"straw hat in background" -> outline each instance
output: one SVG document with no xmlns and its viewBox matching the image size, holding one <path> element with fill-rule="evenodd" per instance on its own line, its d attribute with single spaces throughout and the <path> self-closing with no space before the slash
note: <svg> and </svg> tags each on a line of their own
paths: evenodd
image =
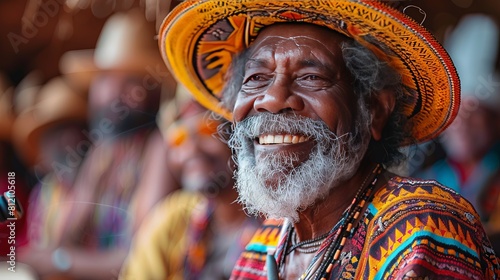
<svg viewBox="0 0 500 280">
<path fill-rule="evenodd" d="M 143 12 L 139 9 L 133 9 L 126 12 L 120 12 L 113 15 L 106 22 L 98 39 L 95 49 L 87 50 L 75 50 L 66 52 L 60 59 L 60 71 L 69 81 L 84 90 L 88 88 L 92 79 L 96 74 L 108 71 L 130 72 L 142 75 L 150 75 L 144 81 L 146 87 L 161 86 L 163 95 L 170 99 L 175 94 L 176 83 L 162 61 L 158 48 L 158 44 L 155 38 L 155 31 L 154 24 L 147 22 Z"/>
<path fill-rule="evenodd" d="M 87 118 L 87 103 L 83 94 L 80 94 L 70 87 L 64 79 L 60 77 L 55 77 L 44 85 L 37 94 L 36 103 L 19 114 L 14 122 L 12 139 L 15 147 L 22 158 L 28 166 L 33 166 L 37 164 L 40 146 L 39 148 L 40 139 L 43 133 L 54 126 L 68 121 L 85 122 Z"/>
<path fill-rule="evenodd" d="M 13 123 L 15 119 L 15 117 L 12 104 L 12 100 L 13 88 L 9 86 L 7 79 L 2 75 L 0 75 L 0 141 L 10 141 Z"/>
</svg>

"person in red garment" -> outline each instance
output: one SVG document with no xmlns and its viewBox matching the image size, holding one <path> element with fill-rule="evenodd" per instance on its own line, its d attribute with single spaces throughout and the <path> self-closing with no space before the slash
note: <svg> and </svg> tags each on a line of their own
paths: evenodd
<svg viewBox="0 0 500 280">
<path fill-rule="evenodd" d="M 2 201 L 0 204 L 0 260 L 5 261 L 10 261 L 12 254 L 15 260 L 17 257 L 18 249 L 26 245 L 28 241 L 26 214 L 26 209 L 29 204 L 29 196 L 31 189 L 29 185 L 27 166 L 23 164 L 22 159 L 14 147 L 12 139 L 13 127 L 15 120 L 15 114 L 13 108 L 13 89 L 5 77 L 0 73 L 0 194 Z M 11 214 L 12 204 L 15 202 L 19 205 L 17 213 L 14 210 Z M 4 192 L 9 192 L 11 196 L 6 196 Z M 17 218 L 17 220 L 8 220 L 6 219 Z"/>
<path fill-rule="evenodd" d="M 18 152 L 15 147 L 15 142 L 13 139 L 13 129 L 16 118 L 13 102 L 14 91 L 6 77 L 0 72 L 0 262 L 0 279 L 10 279 L 14 276 L 20 279 L 33 279 L 33 273 L 30 268 L 19 261 L 19 252 L 29 244 L 29 223 L 27 219 L 27 210 L 30 206 L 29 196 L 32 191 L 31 175 L 28 166 L 24 164 L 23 158 Z"/>
<path fill-rule="evenodd" d="M 240 201 L 249 213 L 265 215 L 268 219 L 246 247 L 233 271 L 231 279 L 498 279 L 500 266 L 474 207 L 456 192 L 435 181 L 401 177 L 386 170 L 401 158 L 400 146 L 435 138 L 454 120 L 460 104 L 460 88 L 458 76 L 448 54 L 429 32 L 402 12 L 379 1 L 346 0 L 326 1 L 276 1 L 244 0 L 234 1 L 183 1 L 167 16 L 160 31 L 160 49 L 173 74 L 200 102 L 233 123 L 228 144 L 233 150 L 237 165 L 236 184 Z"/>
</svg>

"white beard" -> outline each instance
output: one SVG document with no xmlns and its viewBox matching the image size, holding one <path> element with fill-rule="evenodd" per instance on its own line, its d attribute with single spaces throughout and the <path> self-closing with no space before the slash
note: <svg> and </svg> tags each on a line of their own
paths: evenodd
<svg viewBox="0 0 500 280">
<path fill-rule="evenodd" d="M 260 213 L 264 214 L 268 218 L 287 218 L 296 223 L 299 219 L 299 212 L 306 209 L 317 201 L 325 198 L 331 190 L 355 174 L 368 147 L 370 138 L 368 116 L 361 116 L 354 133 L 347 133 L 338 137 L 330 131 L 324 122 L 294 115 L 290 116 L 267 114 L 261 114 L 257 116 L 248 118 L 237 124 L 229 142 L 230 147 L 234 149 L 238 168 L 236 172 L 236 185 L 239 195 L 238 202 L 242 204 L 247 212 L 254 215 Z M 253 148 L 253 140 L 262 134 L 275 132 L 304 135 L 316 143 L 307 161 L 295 166 L 298 161 L 298 155 L 294 154 L 273 153 L 256 163 Z M 277 182 L 271 187 L 268 182 Z"/>
</svg>

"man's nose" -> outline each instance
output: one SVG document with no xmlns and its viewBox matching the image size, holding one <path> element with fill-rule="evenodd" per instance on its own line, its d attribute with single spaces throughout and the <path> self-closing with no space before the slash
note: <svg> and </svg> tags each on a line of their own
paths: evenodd
<svg viewBox="0 0 500 280">
<path fill-rule="evenodd" d="M 258 112 L 268 112 L 276 114 L 285 111 L 301 111 L 304 107 L 304 103 L 301 97 L 295 93 L 291 89 L 291 82 L 284 79 L 280 80 L 275 80 L 268 88 L 265 93 L 258 97 L 254 102 L 254 110 Z"/>
</svg>

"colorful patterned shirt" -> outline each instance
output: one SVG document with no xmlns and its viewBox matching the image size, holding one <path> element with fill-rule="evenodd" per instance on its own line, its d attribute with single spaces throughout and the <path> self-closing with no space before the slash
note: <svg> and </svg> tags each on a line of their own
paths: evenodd
<svg viewBox="0 0 500 280">
<path fill-rule="evenodd" d="M 343 249 L 339 261 L 335 262 L 330 279 L 500 279 L 500 266 L 482 227 L 479 217 L 470 203 L 454 191 L 434 181 L 425 181 L 407 178 L 395 177 L 376 192 L 371 203 L 367 207 L 356 231 L 350 236 Z M 267 279 L 265 264 L 268 248 L 276 249 L 275 259 L 280 263 L 280 252 L 285 251 L 277 244 L 285 244 L 280 240 L 285 238 L 290 223 L 268 219 L 256 233 L 240 257 L 231 276 L 231 280 Z"/>
</svg>

